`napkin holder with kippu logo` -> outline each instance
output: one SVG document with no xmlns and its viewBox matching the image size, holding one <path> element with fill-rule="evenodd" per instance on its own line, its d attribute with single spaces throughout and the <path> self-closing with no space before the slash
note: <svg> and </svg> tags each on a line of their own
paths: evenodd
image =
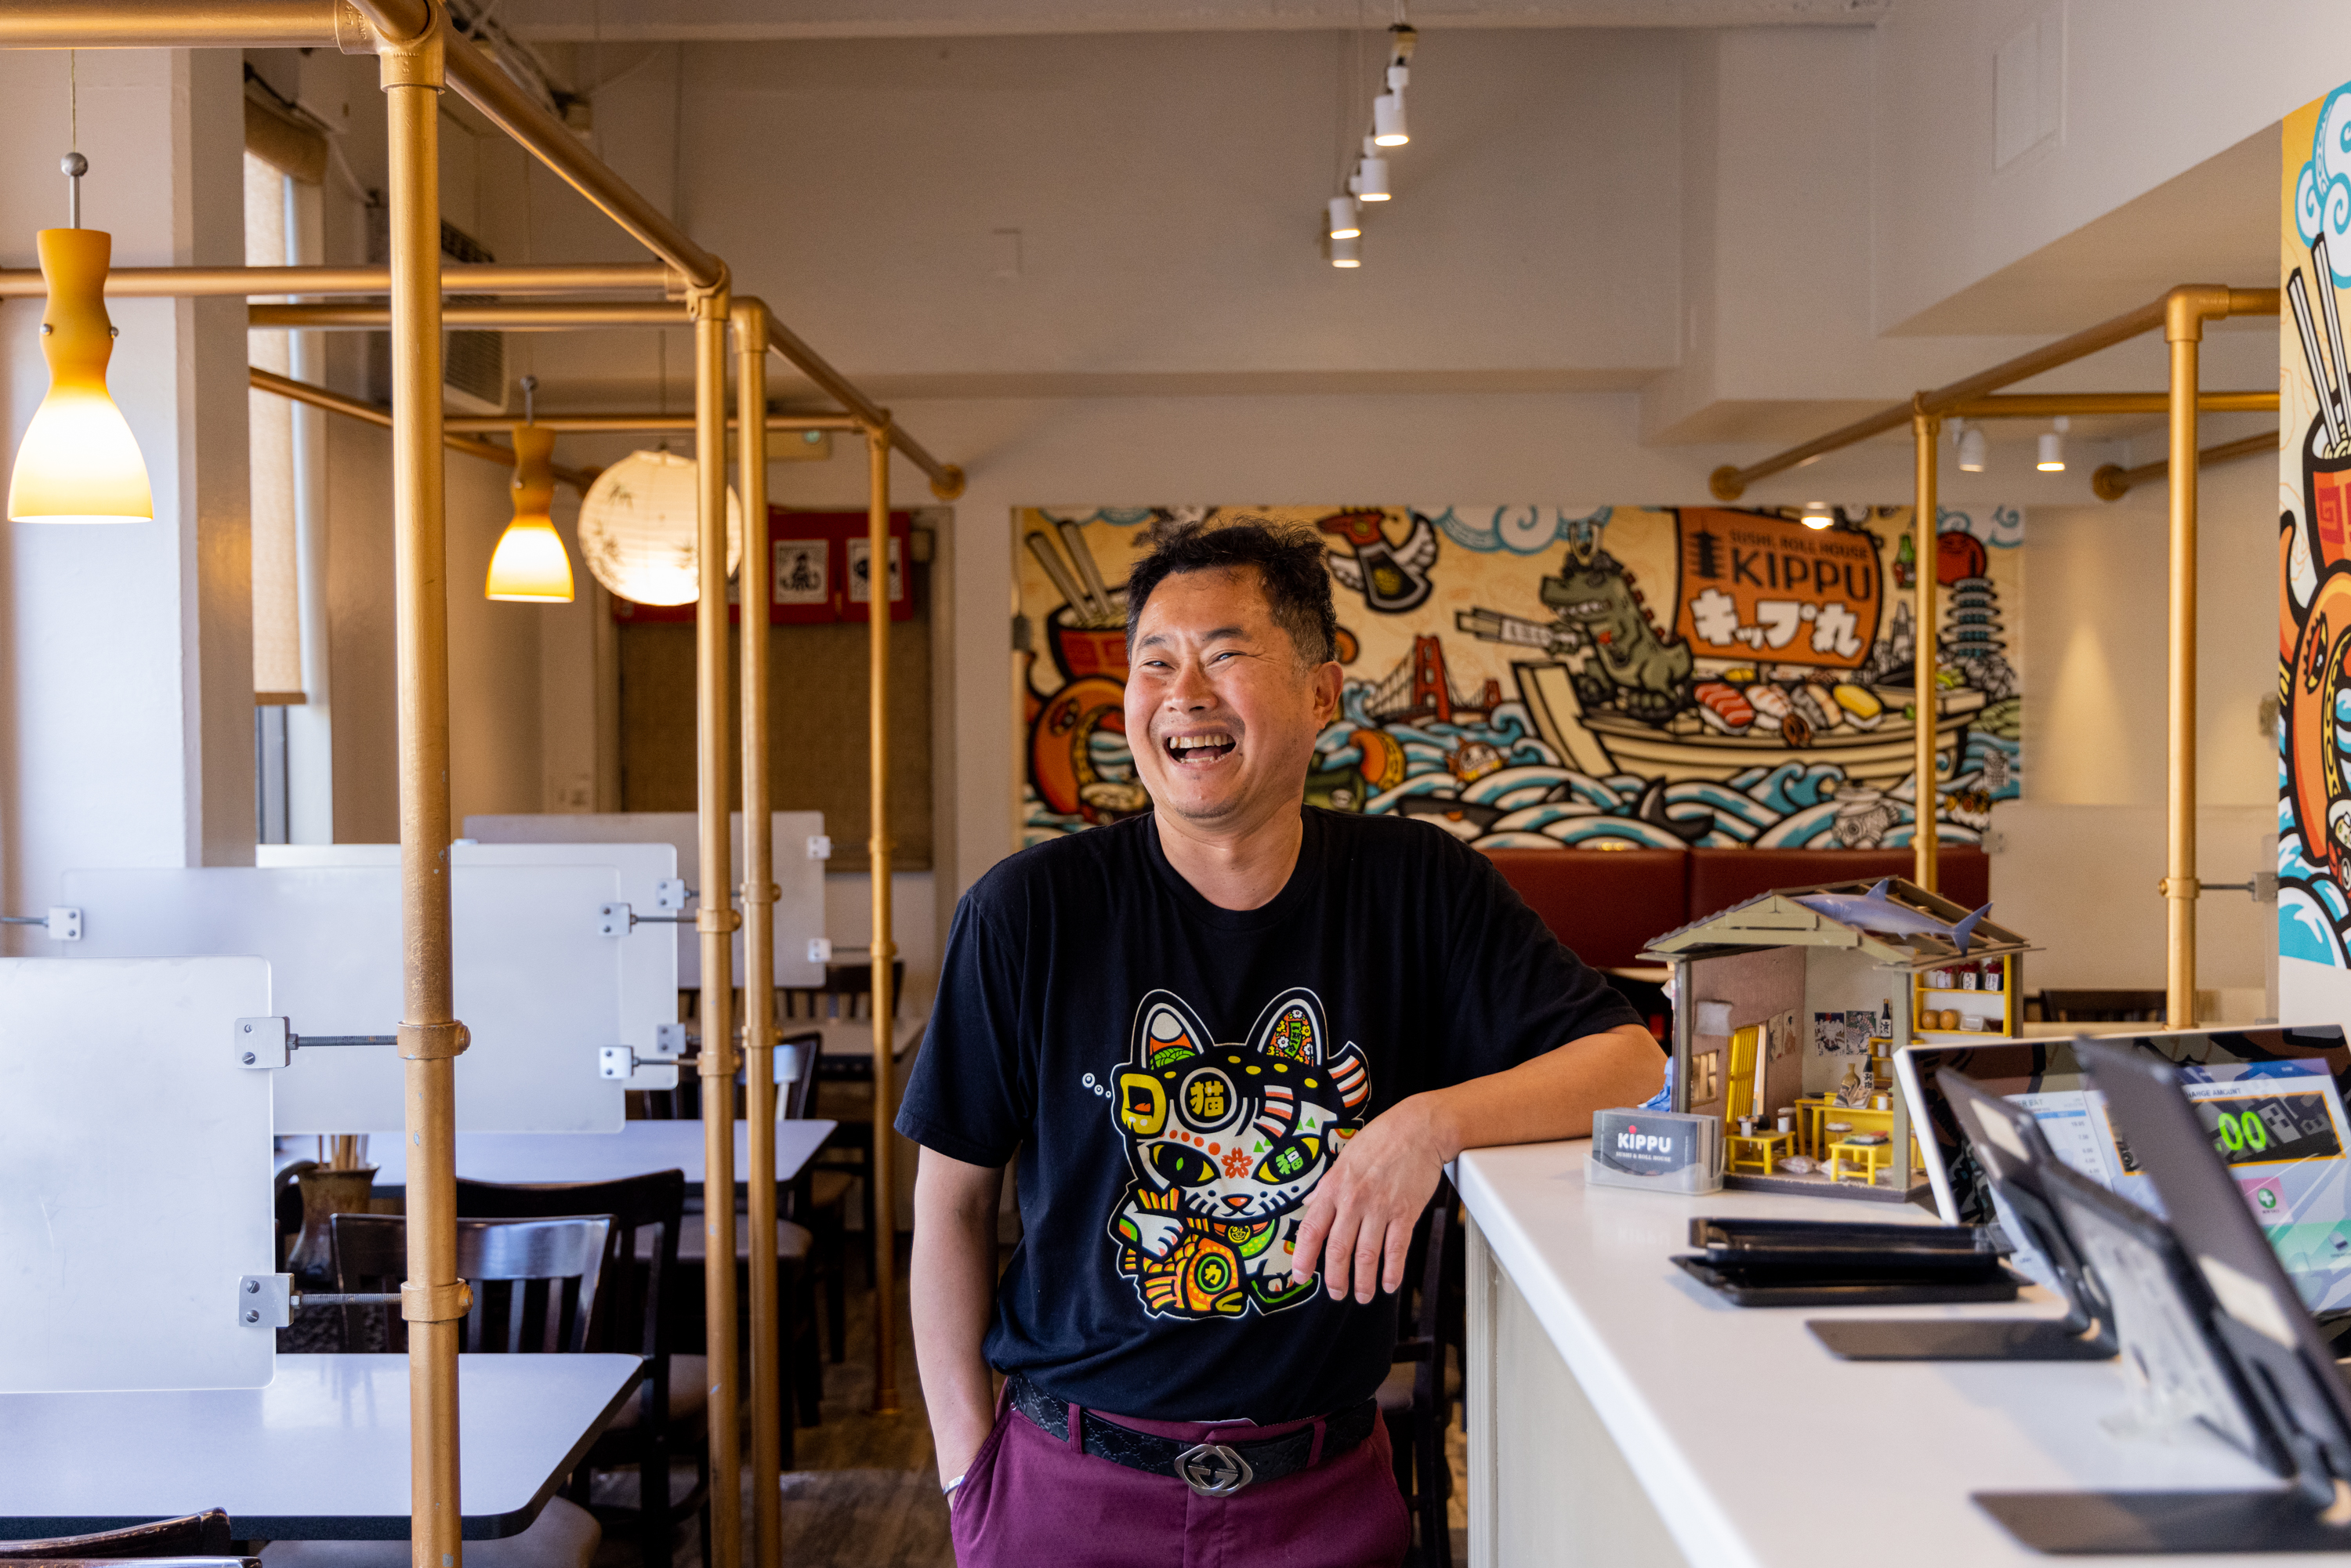
<svg viewBox="0 0 2351 1568">
<path fill-rule="evenodd" d="M 1585 1169 L 1587 1183 L 1681 1194 L 1708 1194 L 1723 1186 L 1719 1120 L 1714 1116 L 1635 1108 L 1604 1110 L 1595 1114 Z"/>
</svg>

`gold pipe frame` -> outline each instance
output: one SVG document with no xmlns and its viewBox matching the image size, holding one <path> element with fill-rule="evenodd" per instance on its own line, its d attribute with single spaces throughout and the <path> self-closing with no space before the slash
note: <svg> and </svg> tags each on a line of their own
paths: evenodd
<svg viewBox="0 0 2351 1568">
<path fill-rule="evenodd" d="M 388 267 L 140 267 L 113 269 L 106 280 L 105 294 L 110 298 L 267 297 L 284 295 L 385 295 L 390 288 Z M 442 268 L 444 294 L 594 292 L 652 288 L 668 293 L 682 282 L 667 267 L 657 264 L 559 265 L 447 264 Z M 0 268 L 0 298 L 43 298 L 47 287 L 37 268 Z"/>
<path fill-rule="evenodd" d="M 637 326 L 684 328 L 691 324 L 688 307 L 681 303 L 627 301 L 519 301 L 500 303 L 451 303 L 443 308 L 443 320 L 449 329 L 523 330 Z M 313 330 L 383 330 L 389 324 L 389 310 L 376 304 L 330 303 L 264 303 L 248 306 L 249 328 Z"/>
<path fill-rule="evenodd" d="M 622 433 L 693 430 L 696 425 L 692 414 L 625 413 L 538 414 L 533 422 L 543 428 L 568 434 Z M 765 423 L 766 432 L 847 431 L 862 429 L 852 416 L 841 414 L 771 414 Z M 465 434 L 508 430 L 514 422 L 510 417 L 490 416 L 444 416 L 444 429 Z M 739 430 L 740 422 L 730 415 L 727 423 L 729 431 Z"/>
<path fill-rule="evenodd" d="M 2082 415 L 2163 414 L 2169 411 L 2169 394 L 2166 392 L 2022 394 L 1999 394 L 1969 400 L 1944 411 L 1950 415 L 1974 419 L 2028 418 Z M 2280 395 L 2273 389 L 2199 392 L 2197 402 L 2200 413 L 2276 412 Z"/>
<path fill-rule="evenodd" d="M 728 298 L 722 289 L 695 296 L 694 322 L 699 590 L 695 612 L 697 792 L 700 905 L 695 923 L 701 948 L 699 1075 L 705 1144 L 704 1213 L 709 1406 L 708 1511 L 712 1568 L 738 1568 L 740 1560 L 740 1472 L 734 1194 L 733 1080 L 738 1065 L 732 1030 L 731 941 L 740 919 L 732 906 L 729 779 L 731 722 L 728 699 L 727 492 L 725 412 Z"/>
<path fill-rule="evenodd" d="M 409 1338 L 413 1568 L 458 1568 L 462 1548 L 458 1408 L 457 1331 L 470 1303 L 455 1269 L 454 1058 L 466 1047 L 466 1032 L 455 1017 L 453 931 L 448 862 L 451 831 L 447 597 L 443 454 L 438 120 L 443 60 L 443 30 L 436 25 L 378 57 L 388 120 L 390 282 L 394 340 L 392 437 L 397 749 L 403 993 L 397 1050 L 402 1063 L 409 1178 L 406 1206 L 406 1279 L 400 1290 Z"/>
<path fill-rule="evenodd" d="M 394 425 L 392 409 L 339 394 L 327 389 L 249 365 L 248 379 L 251 388 L 388 429 Z M 455 426 L 462 423 L 484 429 L 508 429 L 514 421 L 453 422 L 444 418 L 444 444 L 448 449 L 510 466 L 516 462 L 512 447 L 457 433 Z M 555 477 L 584 494 L 598 471 L 558 466 L 550 469 Z"/>
<path fill-rule="evenodd" d="M 1938 704 L 1937 592 L 1938 456 L 1941 419 L 1921 409 L 1913 415 L 1916 489 L 1913 527 L 1916 590 L 1914 642 L 1915 786 L 1913 830 L 1914 882 L 1930 893 L 1938 889 L 1939 798 L 1937 779 Z"/>
<path fill-rule="evenodd" d="M 1745 468 L 1725 465 L 1709 475 L 1709 492 L 1725 503 L 1739 500 L 1750 484 L 1898 427 L 1917 413 L 1941 415 L 1953 412 L 1955 406 L 2085 357 L 2162 326 L 2173 291 L 2136 309 L 1940 388 L 1916 394 L 1910 402 L 1893 405 Z M 2279 292 L 2276 288 L 2226 289 L 2231 315 L 2274 315 L 2279 308 Z M 2184 287 L 2217 288 L 2220 286 L 2180 286 Z"/>
<path fill-rule="evenodd" d="M 965 475 L 960 467 L 942 462 L 896 427 L 887 410 L 882 409 L 787 328 L 770 321 L 771 342 L 778 351 L 828 395 L 857 417 L 869 431 L 877 431 L 927 475 L 934 496 L 942 501 L 956 499 L 965 486 Z"/>
<path fill-rule="evenodd" d="M 891 1416 L 899 1412 L 895 1371 L 895 1193 L 893 1174 L 894 988 L 888 769 L 890 600 L 888 567 L 891 439 L 886 411 L 880 411 L 885 423 L 869 428 L 869 704 L 870 872 L 872 891 L 871 996 L 872 1034 L 872 1152 L 873 1280 L 875 1287 L 875 1379 L 872 1413 Z M 911 590 L 911 560 L 901 567 Z"/>
<path fill-rule="evenodd" d="M 2160 887 L 2167 907 L 2167 1027 L 2191 1030 L 2196 1022 L 2197 858 L 2197 763 L 2199 410 L 2199 347 L 2205 320 L 2232 314 L 2231 291 L 2217 286 L 2182 286 L 2166 296 L 2165 335 L 2169 353 L 2168 596 L 2167 868 Z"/>
<path fill-rule="evenodd" d="M 2112 464 L 2103 465 L 2092 475 L 2092 489 L 2102 500 L 2117 501 L 2141 483 L 2168 476 L 2171 462 L 2168 453 L 2165 459 L 2126 469 Z M 2202 449 L 2197 456 L 2199 469 L 2251 456 L 2275 454 L 2281 433 L 2270 431 Z"/>
<path fill-rule="evenodd" d="M 441 279 L 434 99 L 449 85 L 663 260 L 664 293 L 695 295 L 704 606 L 724 598 L 724 345 L 727 270 L 603 164 L 471 44 L 447 35 L 444 15 L 426 0 L 247 0 L 225 7 L 170 0 L 57 0 L 0 13 L 0 48 L 329 47 L 380 56 L 392 125 L 393 257 L 381 283 L 392 308 L 356 325 L 392 330 L 401 406 L 393 414 L 398 567 L 404 983 L 400 1052 L 407 1076 L 407 1129 L 416 1165 L 403 1316 L 411 1324 L 413 1558 L 415 1568 L 460 1568 L 455 1320 L 466 1311 L 465 1288 L 454 1276 L 454 1058 L 465 1038 L 452 1011 L 448 889 L 447 682 L 440 388 Z M 724 890 L 727 843 L 723 785 L 724 632 L 716 640 L 717 703 L 698 681 L 699 758 L 720 758 L 715 858 L 709 794 L 700 802 L 705 885 Z M 710 1054 L 732 1062 L 726 938 L 735 915 L 705 907 L 697 916 L 721 1027 L 705 1047 L 705 1087 L 729 1100 L 732 1071 L 712 1078 Z M 713 1563 L 738 1568 L 737 1487 L 733 1422 L 714 1421 Z M 770 346 L 855 413 L 881 413 L 795 335 L 775 328 Z M 715 1408 L 733 1410 L 732 1271 L 723 1265 L 713 1276 L 712 1312 L 726 1299 L 726 1326 L 712 1339 Z M 879 417 L 882 470 L 893 441 L 926 472 L 942 500 L 960 494 L 964 477 Z M 525 313 L 524 327 L 622 326 L 627 306 Z M 185 290 L 141 278 L 137 287 L 162 292 L 235 292 L 253 280 L 188 268 Z M 731 1120 L 707 1169 L 731 1220 Z M 446 325 L 506 326 L 488 307 L 464 305 Z M 252 324 L 312 329 L 328 323 L 292 315 Z M 706 1249 L 714 1264 L 732 1259 L 731 1234 Z M 671 325 L 682 318 L 637 307 L 638 321 Z M 887 1140 L 877 1152 L 877 1180 L 887 1175 Z M 880 1357 L 886 1367 L 895 1342 L 885 1333 Z M 272 287 L 299 292 L 291 277 L 273 277 Z M 880 998 L 886 1006 L 889 971 L 884 955 Z M 886 577 L 886 537 L 876 553 Z M 885 874 L 876 913 L 887 910 Z"/>
<path fill-rule="evenodd" d="M 754 1565 L 758 1568 L 781 1568 L 782 1359 L 778 1332 L 774 988 L 773 864 L 768 725 L 770 577 L 765 423 L 756 418 L 745 422 L 737 447 L 739 492 L 744 516 L 739 649 L 742 814 L 745 826 L 742 905 L 745 945 L 742 1036 L 747 1092 L 749 1336 Z M 732 302 L 738 410 L 766 407 L 766 310 L 759 300 L 746 298 Z"/>
</svg>

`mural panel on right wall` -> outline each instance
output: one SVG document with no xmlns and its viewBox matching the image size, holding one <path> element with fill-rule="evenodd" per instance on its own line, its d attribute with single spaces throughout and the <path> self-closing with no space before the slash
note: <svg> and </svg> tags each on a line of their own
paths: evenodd
<svg viewBox="0 0 2351 1568">
<path fill-rule="evenodd" d="M 2284 122 L 2281 215 L 2279 550 L 2280 753 L 2278 813 L 2280 1016 L 2289 1021 L 2351 1018 L 2351 963 L 2346 938 L 2351 936 L 2351 789 L 2345 764 L 2351 752 L 2351 390 L 2342 320 L 2351 305 L 2339 297 L 2351 287 L 2351 84 L 2289 116 Z"/>
</svg>

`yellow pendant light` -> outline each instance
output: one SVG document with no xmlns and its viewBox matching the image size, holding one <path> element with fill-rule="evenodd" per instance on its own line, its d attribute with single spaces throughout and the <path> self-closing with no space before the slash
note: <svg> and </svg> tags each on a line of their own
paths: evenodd
<svg viewBox="0 0 2351 1568">
<path fill-rule="evenodd" d="M 12 521 L 90 523 L 152 520 L 153 509 L 147 472 L 137 442 L 109 392 L 106 379 L 114 331 L 105 308 L 103 290 L 110 259 L 110 235 L 76 226 L 38 231 L 36 243 L 47 292 L 41 344 L 51 372 L 51 387 L 25 431 L 11 475 L 7 511 Z M 63 169 L 76 181 L 72 216 L 78 221 L 78 178 L 88 165 L 78 152 L 67 158 Z"/>
<path fill-rule="evenodd" d="M 536 377 L 525 377 L 526 422 L 512 428 L 516 464 L 512 484 L 514 514 L 496 546 L 486 580 L 486 597 L 493 601 L 567 603 L 574 600 L 574 581 L 567 552 L 549 514 L 554 485 L 551 465 L 554 433 L 529 422 Z"/>
</svg>

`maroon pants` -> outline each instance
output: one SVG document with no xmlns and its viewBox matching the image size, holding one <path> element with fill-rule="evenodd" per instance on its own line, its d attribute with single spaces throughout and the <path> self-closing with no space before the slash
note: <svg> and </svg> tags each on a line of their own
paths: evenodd
<svg viewBox="0 0 2351 1568">
<path fill-rule="evenodd" d="M 1067 1442 L 1049 1436 L 999 1396 L 995 1424 L 952 1499 L 951 1536 L 960 1568 L 1367 1568 L 1401 1563 L 1410 1541 L 1409 1515 L 1395 1485 L 1384 1421 L 1375 1419 L 1370 1436 L 1347 1451 L 1289 1477 L 1252 1484 L 1223 1500 L 1196 1495 L 1180 1478 L 1135 1470 L 1081 1451 L 1079 1411 L 1071 1407 Z M 1171 1423 L 1108 1416 L 1121 1425 L 1184 1443 L 1244 1444 L 1283 1436 L 1312 1422 L 1275 1425 Z"/>
</svg>

